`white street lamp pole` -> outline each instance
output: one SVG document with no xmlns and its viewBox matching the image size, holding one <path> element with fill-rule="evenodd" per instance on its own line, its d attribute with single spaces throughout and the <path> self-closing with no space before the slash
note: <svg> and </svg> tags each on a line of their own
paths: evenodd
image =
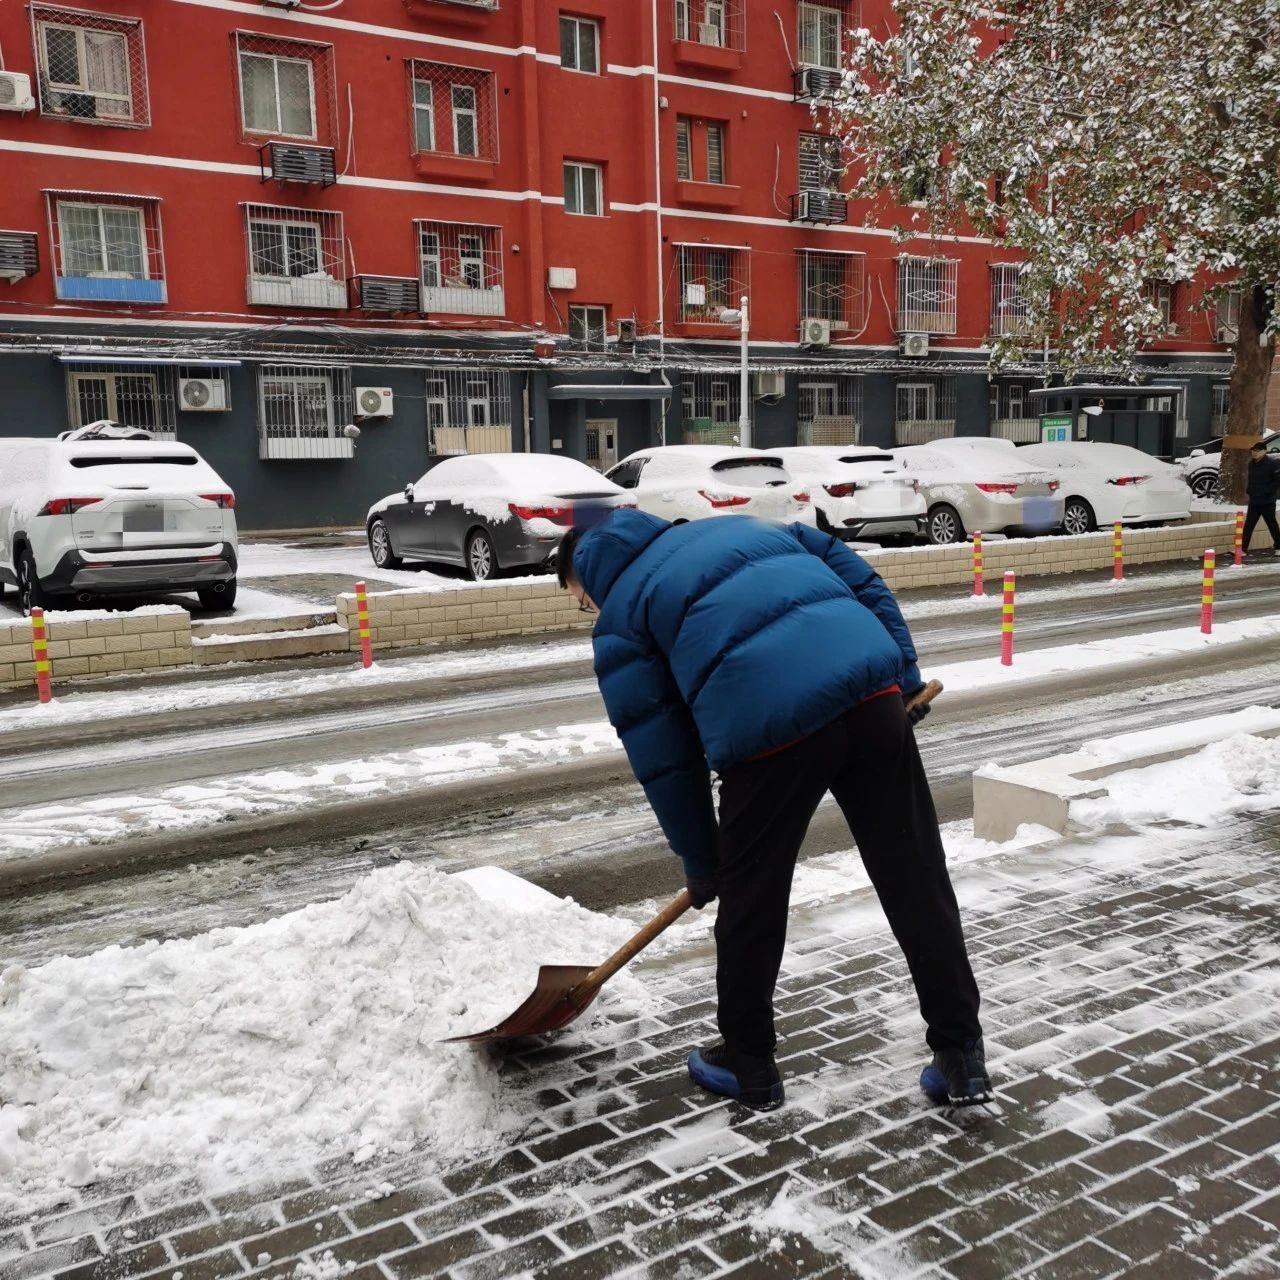
<svg viewBox="0 0 1280 1280">
<path fill-rule="evenodd" d="M 742 296 L 740 302 L 740 402 L 739 425 L 739 443 L 741 447 L 747 448 L 751 446 L 751 433 L 748 370 L 748 339 L 749 327 L 748 300 L 747 296 Z"/>
</svg>

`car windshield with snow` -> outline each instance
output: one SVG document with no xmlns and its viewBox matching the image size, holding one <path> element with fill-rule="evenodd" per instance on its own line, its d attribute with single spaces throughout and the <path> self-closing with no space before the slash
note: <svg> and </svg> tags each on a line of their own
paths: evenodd
<svg viewBox="0 0 1280 1280">
<path fill-rule="evenodd" d="M 898 535 L 915 536 L 924 533 L 926 505 L 918 483 L 889 452 L 875 446 L 833 445 L 776 448 L 768 451 L 781 459 L 793 477 L 810 493 L 818 527 L 841 538 L 880 538 Z"/>
<path fill-rule="evenodd" d="M 396 569 L 406 560 L 436 562 L 462 567 L 473 580 L 484 580 L 506 570 L 547 568 L 565 532 L 585 506 L 611 507 L 632 504 L 621 488 L 585 464 L 569 458 L 534 454 L 495 454 L 446 458 L 401 492 L 386 496 L 369 510 L 366 527 L 371 555 L 378 568 Z"/>
<path fill-rule="evenodd" d="M 1012 444 L 977 437 L 972 441 L 946 439 L 925 445 L 905 446 L 890 452 L 918 482 L 927 504 L 927 535 L 933 544 L 961 541 L 974 531 L 1043 533 L 1061 527 L 1064 506 L 1057 478 L 1038 467 L 1019 461 Z"/>
<path fill-rule="evenodd" d="M 630 492 L 641 509 L 676 523 L 715 516 L 741 514 L 779 522 L 816 523 L 809 491 L 793 477 L 776 454 L 731 446 L 697 445 L 655 446 L 630 455 L 608 473 L 609 478 Z"/>
</svg>

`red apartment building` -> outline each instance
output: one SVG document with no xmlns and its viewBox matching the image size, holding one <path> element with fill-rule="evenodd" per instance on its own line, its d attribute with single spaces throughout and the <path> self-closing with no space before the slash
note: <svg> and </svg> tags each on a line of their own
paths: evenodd
<svg viewBox="0 0 1280 1280">
<path fill-rule="evenodd" d="M 1028 392 L 1054 373 L 1040 365 L 988 379 L 986 340 L 1023 323 L 1016 269 L 978 238 L 900 243 L 841 194 L 838 158 L 821 122 L 849 26 L 887 22 L 882 0 L 675 0 L 270 0 L 86 0 L 83 4 L 10 1 L 0 12 L 0 432 L 42 435 L 107 416 L 194 443 L 237 489 L 245 527 L 305 527 L 360 520 L 368 503 L 448 453 L 529 449 L 567 453 L 601 466 L 660 439 L 735 439 L 738 419 L 738 329 L 720 316 L 749 296 L 752 441 L 763 446 L 809 440 L 911 443 L 954 432 L 1030 438 L 1036 429 Z M 1224 414 L 1230 317 L 1194 310 L 1183 286 L 1152 284 L 1171 327 L 1147 356 L 1153 375 L 1180 386 L 1180 430 L 1203 440 Z"/>
</svg>

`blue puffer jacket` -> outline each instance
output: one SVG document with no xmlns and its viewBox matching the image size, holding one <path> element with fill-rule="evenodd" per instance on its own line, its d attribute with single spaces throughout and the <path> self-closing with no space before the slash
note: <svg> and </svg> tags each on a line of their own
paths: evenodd
<svg viewBox="0 0 1280 1280">
<path fill-rule="evenodd" d="M 678 525 L 626 508 L 582 536 L 574 552 L 574 570 L 600 611 L 593 637 L 596 672 L 606 708 L 672 849 L 683 859 L 688 876 L 712 874 L 716 864 L 716 825 L 709 773 L 807 737 L 871 694 L 897 683 L 908 693 L 922 684 L 909 632 L 892 594 L 868 564 L 834 538 L 799 524 L 783 528 L 736 515 Z"/>
</svg>

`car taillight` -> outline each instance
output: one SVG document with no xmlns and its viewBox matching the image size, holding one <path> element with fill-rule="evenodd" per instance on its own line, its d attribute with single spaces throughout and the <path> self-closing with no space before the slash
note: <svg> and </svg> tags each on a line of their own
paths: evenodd
<svg viewBox="0 0 1280 1280">
<path fill-rule="evenodd" d="M 1060 486 L 1060 482 L 1056 480 L 1049 480 L 1048 485 L 1049 491 L 1052 493 L 1056 492 Z"/>
<path fill-rule="evenodd" d="M 100 497 L 65 497 L 49 499 L 36 514 L 40 516 L 59 516 L 72 514 L 82 508 L 103 501 Z"/>
<path fill-rule="evenodd" d="M 1018 483 L 992 482 L 979 482 L 974 486 L 984 493 L 1013 495 L 1017 493 Z"/>
<path fill-rule="evenodd" d="M 1115 485 L 1122 486 L 1134 485 L 1149 481 L 1151 477 L 1146 475 L 1136 475 L 1132 476 L 1125 476 L 1108 479 L 1108 483 Z"/>
<path fill-rule="evenodd" d="M 751 500 L 748 496 L 730 494 L 718 491 L 698 490 L 699 494 L 714 508 L 726 508 L 744 505 Z"/>
<path fill-rule="evenodd" d="M 511 513 L 522 520 L 543 519 L 556 524 L 568 526 L 572 523 L 572 506 L 527 506 L 509 502 L 508 508 Z"/>
<path fill-rule="evenodd" d="M 833 498 L 842 498 L 850 496 L 857 491 L 857 486 L 855 482 L 842 482 L 823 486 L 826 492 Z"/>
<path fill-rule="evenodd" d="M 795 502 L 803 504 L 808 504 L 811 500 L 811 494 L 807 491 L 800 491 L 792 495 Z"/>
<path fill-rule="evenodd" d="M 199 495 L 203 500 L 215 503 L 222 509 L 234 509 L 235 505 L 235 498 L 233 493 L 227 492 L 220 493 L 204 494 Z"/>
</svg>

